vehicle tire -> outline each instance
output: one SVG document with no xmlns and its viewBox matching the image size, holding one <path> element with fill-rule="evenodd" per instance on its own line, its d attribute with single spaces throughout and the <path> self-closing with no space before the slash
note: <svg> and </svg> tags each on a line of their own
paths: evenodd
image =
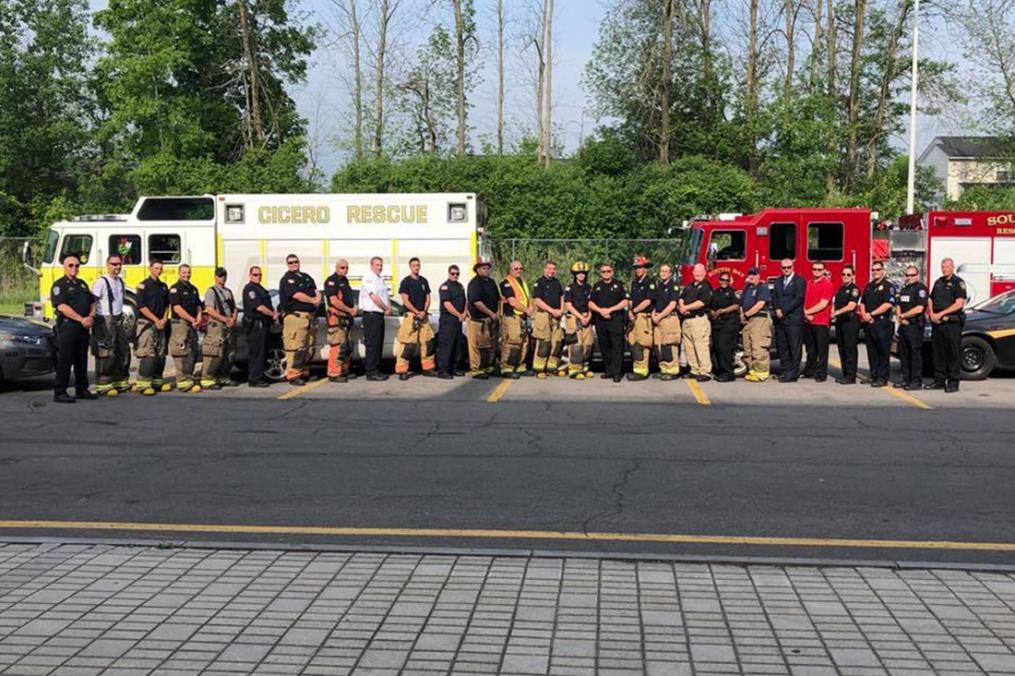
<svg viewBox="0 0 1015 676">
<path fill-rule="evenodd" d="M 272 382 L 280 382 L 284 379 L 287 365 L 286 361 L 284 347 L 280 344 L 273 344 L 268 347 L 267 352 L 266 366 L 264 373 L 265 378 Z"/>
<path fill-rule="evenodd" d="M 964 336 L 962 339 L 960 355 L 961 367 L 961 378 L 967 380 L 985 380 L 994 369 L 997 363 L 996 355 L 993 348 L 989 342 L 978 336 Z"/>
</svg>

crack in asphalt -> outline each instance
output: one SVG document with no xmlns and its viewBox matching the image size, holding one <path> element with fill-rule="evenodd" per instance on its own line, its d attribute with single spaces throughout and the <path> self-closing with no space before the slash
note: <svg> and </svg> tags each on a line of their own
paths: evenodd
<svg viewBox="0 0 1015 676">
<path fill-rule="evenodd" d="M 634 458 L 631 464 L 625 467 L 622 471 L 620 479 L 611 486 L 610 490 L 612 495 L 615 496 L 613 504 L 610 508 L 603 510 L 596 514 L 592 515 L 584 520 L 581 526 L 581 531 L 587 535 L 590 531 L 590 527 L 593 521 L 605 521 L 620 515 L 623 511 L 624 507 L 624 491 L 632 474 L 639 470 L 642 462 L 641 458 Z"/>
</svg>

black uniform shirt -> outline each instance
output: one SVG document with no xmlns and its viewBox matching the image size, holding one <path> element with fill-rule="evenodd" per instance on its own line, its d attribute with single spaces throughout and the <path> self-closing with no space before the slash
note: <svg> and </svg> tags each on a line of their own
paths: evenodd
<svg viewBox="0 0 1015 676">
<path fill-rule="evenodd" d="M 852 302 L 859 303 L 860 297 L 860 290 L 853 282 L 841 285 L 834 296 L 833 305 L 834 310 L 839 310 Z M 858 318 L 854 309 L 854 312 L 839 315 L 835 318 L 837 322 L 858 321 Z"/>
<path fill-rule="evenodd" d="M 725 288 L 721 287 L 712 292 L 711 299 L 708 305 L 708 309 L 717 311 L 733 306 L 739 307 L 740 301 L 737 293 L 730 285 Z M 739 323 L 739 313 L 728 313 L 717 317 L 713 321 L 718 324 L 725 325 L 734 322 Z"/>
<path fill-rule="evenodd" d="M 444 308 L 444 302 L 450 302 L 452 306 L 457 312 L 462 313 L 465 311 L 466 301 L 466 295 L 464 287 L 457 281 L 448 279 L 439 288 L 440 314 L 442 318 L 458 319 Z"/>
<path fill-rule="evenodd" d="M 172 310 L 172 306 L 179 305 L 192 317 L 196 317 L 198 309 L 202 307 L 202 303 L 198 289 L 192 283 L 181 280 L 179 280 L 169 288 L 169 293 L 171 312 L 171 316 L 176 319 L 182 319 L 182 316 L 178 315 L 176 311 Z"/>
<path fill-rule="evenodd" d="M 163 318 L 169 303 L 169 287 L 160 279 L 156 279 L 149 277 L 137 285 L 136 290 L 138 309 L 147 307 L 156 318 Z"/>
<path fill-rule="evenodd" d="M 326 299 L 329 301 L 329 308 L 331 308 L 330 299 L 338 297 L 339 301 L 348 306 L 352 307 L 356 306 L 352 301 L 351 287 L 346 276 L 334 273 L 325 280 L 324 291 Z"/>
<path fill-rule="evenodd" d="M 399 294 L 406 294 L 411 304 L 418 310 L 422 310 L 426 304 L 426 298 L 431 292 L 427 279 L 421 276 L 414 278 L 411 276 L 406 276 L 401 282 L 398 290 Z"/>
<path fill-rule="evenodd" d="M 561 308 L 561 301 L 564 293 L 561 283 L 555 278 L 548 278 L 544 275 L 537 280 L 533 286 L 531 295 L 532 299 L 541 299 L 550 307 L 556 309 Z"/>
<path fill-rule="evenodd" d="M 490 312 L 497 313 L 500 298 L 496 282 L 488 277 L 483 277 L 476 275 L 469 283 L 467 289 L 467 299 L 469 306 L 469 312 L 472 319 L 479 320 L 488 318 L 487 314 L 478 309 L 474 304 L 481 301 Z"/>
<path fill-rule="evenodd" d="M 899 290 L 896 301 L 902 313 L 908 312 L 918 306 L 926 308 L 928 300 L 928 296 L 926 286 L 920 282 L 915 282 L 904 286 Z M 925 315 L 921 313 L 908 319 L 911 324 L 923 325 Z"/>
<path fill-rule="evenodd" d="M 707 308 L 709 308 L 713 293 L 710 285 L 706 279 L 699 282 L 695 281 L 683 288 L 680 294 L 680 299 L 687 305 L 700 300 L 705 304 L 701 309 L 691 311 L 687 317 L 697 317 L 706 314 Z"/>
<path fill-rule="evenodd" d="M 866 286 L 861 297 L 861 302 L 864 306 L 867 312 L 871 313 L 886 302 L 894 305 L 895 299 L 895 291 L 894 287 L 888 280 L 883 278 L 880 282 L 872 280 Z M 891 320 L 893 316 L 891 312 L 886 312 L 882 314 L 874 317 L 874 321 L 882 321 Z"/>
<path fill-rule="evenodd" d="M 651 312 L 653 306 L 657 298 L 656 285 L 655 280 L 646 274 L 640 281 L 637 277 L 633 278 L 631 282 L 630 297 L 632 310 L 645 300 L 651 301 L 647 307 L 639 312 Z"/>
<path fill-rule="evenodd" d="M 281 279 L 279 284 L 280 306 L 285 312 L 314 312 L 316 308 L 315 304 L 292 299 L 295 293 L 300 292 L 312 297 L 317 293 L 316 284 L 311 275 L 301 272 L 287 272 Z"/>
<path fill-rule="evenodd" d="M 665 281 L 660 281 L 657 288 L 654 309 L 655 311 L 660 312 L 664 311 L 667 305 L 678 300 L 680 293 L 678 288 L 674 281 L 673 276 Z"/>
<path fill-rule="evenodd" d="M 65 304 L 69 306 L 82 317 L 89 315 L 94 298 L 87 283 L 79 278 L 72 279 L 64 275 L 54 283 L 51 289 L 51 300 L 54 310 L 60 305 Z M 70 320 L 57 312 L 58 321 Z"/>
<path fill-rule="evenodd" d="M 511 306 L 507 299 L 516 295 L 514 289 L 509 280 L 506 278 L 501 282 L 500 289 L 501 296 L 503 299 L 503 312 L 505 316 L 522 316 L 526 314 L 526 307 L 521 298 L 519 300 L 520 306 L 516 309 Z M 520 277 L 516 282 L 524 288 L 525 282 Z"/>
<path fill-rule="evenodd" d="M 595 303 L 598 307 L 606 309 L 614 306 L 628 298 L 625 288 L 620 282 L 615 279 L 608 283 L 602 280 L 593 286 L 590 297 L 590 301 Z M 625 315 L 623 310 L 613 311 L 610 319 L 603 319 L 599 314 L 593 315 L 596 323 L 615 330 L 620 330 L 623 326 Z"/>
<path fill-rule="evenodd" d="M 939 277 L 935 282 L 931 291 L 930 298 L 933 303 L 933 307 L 935 312 L 939 313 L 949 307 L 958 299 L 967 299 L 967 294 L 966 285 L 961 278 L 953 274 L 951 278 Z M 956 316 L 963 316 L 965 311 L 961 311 L 952 314 Z"/>
<path fill-rule="evenodd" d="M 572 281 L 564 290 L 564 300 L 572 305 L 579 313 L 586 314 L 589 310 L 588 302 L 592 291 L 592 286 L 587 283 L 581 284 L 576 281 Z"/>
<path fill-rule="evenodd" d="M 270 318 L 258 311 L 257 308 L 263 305 L 270 310 L 274 310 L 272 299 L 268 291 L 258 283 L 248 282 L 243 289 L 243 311 L 245 318 L 252 319 L 267 320 Z"/>
</svg>

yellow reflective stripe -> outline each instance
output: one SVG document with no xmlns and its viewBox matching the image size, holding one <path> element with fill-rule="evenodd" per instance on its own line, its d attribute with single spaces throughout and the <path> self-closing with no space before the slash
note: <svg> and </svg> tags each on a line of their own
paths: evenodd
<svg viewBox="0 0 1015 676">
<path fill-rule="evenodd" d="M 1006 330 L 988 331 L 987 335 L 993 338 L 997 339 L 1015 336 L 1015 329 L 1008 329 Z"/>
</svg>

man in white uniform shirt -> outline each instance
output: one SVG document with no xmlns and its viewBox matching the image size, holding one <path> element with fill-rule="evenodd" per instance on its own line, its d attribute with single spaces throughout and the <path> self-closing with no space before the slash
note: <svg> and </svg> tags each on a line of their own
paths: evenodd
<svg viewBox="0 0 1015 676">
<path fill-rule="evenodd" d="M 129 389 L 129 361 L 130 351 L 128 337 L 125 330 L 123 312 L 125 285 L 120 276 L 122 265 L 122 257 L 118 254 L 112 254 L 106 258 L 106 273 L 98 278 L 91 289 L 96 301 L 96 316 L 91 335 L 91 350 L 96 359 L 97 394 L 113 397 Z"/>
<path fill-rule="evenodd" d="M 388 378 L 387 374 L 380 372 L 379 368 L 384 340 L 384 317 L 391 309 L 388 290 L 380 275 L 383 269 L 383 260 L 379 257 L 373 257 L 370 262 L 370 271 L 364 275 L 360 289 L 358 302 L 363 318 L 363 328 L 366 351 L 364 365 L 367 379 L 373 381 L 382 381 Z"/>
</svg>

